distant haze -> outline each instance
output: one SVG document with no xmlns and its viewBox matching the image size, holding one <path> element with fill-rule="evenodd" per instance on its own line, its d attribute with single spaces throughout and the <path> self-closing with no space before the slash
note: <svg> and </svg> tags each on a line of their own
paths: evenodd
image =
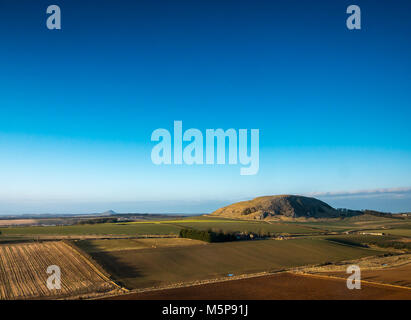
<svg viewBox="0 0 411 320">
<path fill-rule="evenodd" d="M 59 201 L 8 201 L 6 200 L 0 201 L 0 214 L 27 214 L 50 213 L 60 214 L 75 213 L 100 213 L 112 210 L 118 213 L 178 213 L 187 214 L 210 213 L 221 207 L 238 201 L 249 200 L 257 196 L 264 196 L 250 193 L 250 197 L 234 198 L 223 200 L 173 200 L 145 201 L 99 202 L 80 202 L 63 200 Z M 389 189 L 367 190 L 352 192 L 305 194 L 307 196 L 314 197 L 323 201 L 335 208 L 345 208 L 358 210 L 367 209 L 389 212 L 411 212 L 411 188 L 402 188 L 400 189 Z"/>
</svg>

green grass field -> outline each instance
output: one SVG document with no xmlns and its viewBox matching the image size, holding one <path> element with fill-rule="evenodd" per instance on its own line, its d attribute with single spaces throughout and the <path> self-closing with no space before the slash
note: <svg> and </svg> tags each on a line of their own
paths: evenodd
<svg viewBox="0 0 411 320">
<path fill-rule="evenodd" d="M 105 268 L 113 277 L 117 281 L 129 288 L 139 288 L 164 285 L 180 282 L 225 277 L 228 273 L 241 274 L 279 270 L 296 266 L 315 264 L 360 258 L 366 256 L 380 254 L 381 252 L 368 249 L 347 246 L 324 240 L 306 239 L 280 241 L 272 240 L 261 240 L 225 243 L 217 243 L 184 247 L 152 248 L 148 249 L 104 251 L 89 250 L 89 254 Z"/>
</svg>

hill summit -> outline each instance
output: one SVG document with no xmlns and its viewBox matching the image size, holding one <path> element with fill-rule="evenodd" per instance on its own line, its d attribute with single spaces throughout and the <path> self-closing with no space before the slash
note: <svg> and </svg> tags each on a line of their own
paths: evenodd
<svg viewBox="0 0 411 320">
<path fill-rule="evenodd" d="M 109 215 L 113 215 L 118 214 L 113 210 L 108 210 L 100 214 L 105 216 Z"/>
<path fill-rule="evenodd" d="M 276 195 L 272 196 L 268 196 L 258 197 L 252 200 L 239 202 L 235 203 L 219 209 L 213 212 L 212 215 L 230 218 L 243 219 L 274 220 L 289 220 L 301 218 L 335 218 L 348 215 L 359 214 L 352 211 L 348 212 L 343 212 L 335 209 L 323 201 L 310 197 L 294 195 Z"/>
</svg>

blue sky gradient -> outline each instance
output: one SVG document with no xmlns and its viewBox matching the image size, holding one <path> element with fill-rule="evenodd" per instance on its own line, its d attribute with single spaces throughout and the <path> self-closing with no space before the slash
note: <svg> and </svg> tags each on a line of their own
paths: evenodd
<svg viewBox="0 0 411 320">
<path fill-rule="evenodd" d="M 122 212 L 208 212 L 230 202 L 270 194 L 317 194 L 333 206 L 361 209 L 366 208 L 390 211 L 411 211 L 411 191 L 396 193 L 397 188 L 411 188 L 411 58 L 411 3 L 407 1 L 355 1 L 362 9 L 362 30 L 349 31 L 346 27 L 346 8 L 352 1 L 267 1 L 235 0 L 123 1 L 89 0 L 53 1 L 62 9 L 62 30 L 48 30 L 45 24 L 48 1 L 24 1 L 0 0 L 0 214 L 56 212 L 61 213 L 97 212 L 112 209 Z M 243 128 L 260 130 L 260 170 L 256 176 L 239 176 L 240 166 L 155 166 L 150 159 L 152 131 L 158 128 L 172 129 L 174 120 L 183 120 L 183 129 Z M 343 198 L 324 196 L 326 192 L 352 192 Z M 363 194 L 382 188 L 386 190 L 371 197 Z"/>
</svg>

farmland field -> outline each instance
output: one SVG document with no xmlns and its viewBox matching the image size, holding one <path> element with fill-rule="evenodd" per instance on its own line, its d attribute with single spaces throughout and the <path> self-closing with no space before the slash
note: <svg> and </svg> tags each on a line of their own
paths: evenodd
<svg viewBox="0 0 411 320">
<path fill-rule="evenodd" d="M 36 223 L 36 220 L 34 219 L 7 219 L 5 220 L 0 220 L 0 226 L 11 226 L 24 225 L 28 225 Z"/>
<path fill-rule="evenodd" d="M 411 237 L 411 228 L 393 228 L 393 229 L 375 230 L 371 230 L 368 232 L 383 232 L 386 234 L 398 236 Z"/>
<path fill-rule="evenodd" d="M 378 217 L 370 215 L 364 215 L 362 216 L 356 216 L 348 218 L 329 221 L 310 221 L 299 223 L 300 225 L 313 228 L 319 228 L 325 230 L 331 231 L 344 232 L 350 230 L 373 229 L 379 229 L 383 227 L 401 228 L 404 227 L 411 228 L 411 222 L 408 220 L 406 220 L 382 217 Z M 382 230 L 377 230 L 380 232 Z"/>
<path fill-rule="evenodd" d="M 192 228 L 201 230 L 214 229 L 231 232 L 236 231 L 260 232 L 261 231 L 265 232 L 289 234 L 313 234 L 321 232 L 322 230 L 293 224 L 279 223 L 271 223 L 256 221 L 238 220 L 210 217 L 188 217 L 190 218 L 153 221 L 141 221 L 118 223 L 90 224 L 65 226 L 41 226 L 19 227 L 8 227 L 0 228 L 3 237 L 20 236 L 35 238 L 39 236 L 61 235 L 64 236 L 105 235 L 126 235 L 130 236 L 147 235 L 177 235 L 182 228 Z"/>
<path fill-rule="evenodd" d="M 120 239 L 88 240 L 79 240 L 74 242 L 76 245 L 88 253 L 97 252 L 121 251 L 126 250 L 134 250 L 152 248 L 160 248 L 180 246 L 205 245 L 207 243 L 197 240 L 188 239 L 180 238 L 159 238 L 157 239 Z"/>
<path fill-rule="evenodd" d="M 408 264 L 407 264 L 391 268 L 376 269 L 366 270 L 362 270 L 361 275 L 362 280 L 383 283 L 388 284 L 409 287 L 411 290 L 411 262 L 410 260 Z M 345 278 L 346 278 L 346 272 L 328 272 L 324 274 Z"/>
<path fill-rule="evenodd" d="M 139 300 L 139 299 L 150 300 L 190 300 L 188 299 L 201 300 L 213 299 L 220 300 L 291 300 L 322 299 L 329 300 L 350 299 L 357 300 L 380 299 L 404 299 L 411 300 L 411 290 L 379 285 L 367 284 L 362 284 L 361 290 L 348 290 L 346 284 L 346 279 L 326 279 L 288 273 L 282 273 L 273 275 L 221 282 L 185 287 L 128 294 L 109 298 L 110 299 Z"/>
<path fill-rule="evenodd" d="M 227 243 L 213 243 L 205 245 L 181 246 L 177 247 L 140 249 L 136 250 L 97 251 L 94 246 L 88 253 L 111 274 L 114 279 L 126 287 L 132 289 L 166 285 L 179 282 L 186 282 L 214 278 L 226 277 L 230 273 L 237 275 L 265 271 L 279 270 L 296 266 L 332 262 L 349 259 L 354 259 L 381 253 L 373 250 L 346 246 L 323 240 L 298 239 L 285 241 L 267 240 L 244 241 Z"/>
<path fill-rule="evenodd" d="M 96 224 L 51 226 L 29 226 L 1 227 L 0 230 L 3 238 L 17 236 L 29 238 L 33 238 L 51 236 L 69 236 L 73 238 L 83 236 L 100 235 L 107 235 L 114 236 L 119 235 L 128 236 L 151 235 L 177 235 L 182 228 L 191 228 L 201 230 L 206 230 L 210 229 L 219 230 L 226 232 L 258 232 L 295 235 L 301 234 L 314 235 L 326 232 L 341 232 L 351 230 L 360 230 L 364 229 L 382 232 L 379 228 L 383 226 L 394 229 L 384 229 L 384 232 L 397 235 L 410 236 L 411 225 L 409 221 L 377 217 L 365 218 L 354 217 L 330 222 L 325 221 L 311 222 L 273 222 L 246 220 L 239 220 L 205 216 L 195 216 L 184 218 L 129 222 Z"/>
<path fill-rule="evenodd" d="M 276 222 L 270 223 L 264 222 L 242 221 L 206 221 L 183 221 L 185 220 L 176 222 L 172 221 L 166 223 L 173 224 L 177 224 L 182 227 L 187 228 L 192 228 L 200 230 L 214 229 L 229 232 L 265 232 L 287 234 L 312 234 L 322 232 L 322 230 L 303 226 L 283 223 Z"/>
<path fill-rule="evenodd" d="M 321 265 L 379 255 L 393 250 L 389 247 L 372 249 L 361 245 L 362 243 L 383 246 L 400 241 L 404 248 L 410 245 L 402 232 L 409 232 L 408 221 L 375 217 L 368 221 L 357 217 L 334 221 L 300 222 L 262 221 L 238 220 L 207 216 L 195 216 L 145 221 L 128 221 L 113 223 L 81 224 L 54 226 L 28 226 L 0 227 L 0 255 L 2 263 L 0 267 L 0 291 L 2 299 L 89 296 L 120 289 L 108 277 L 127 289 L 145 289 L 215 279 L 227 279 L 229 274 L 236 276 L 246 276 L 253 273 L 287 270 L 302 266 Z M 273 235 L 285 234 L 287 240 L 256 240 L 219 243 L 209 243 L 177 237 L 181 228 L 188 229 L 206 230 L 210 229 L 228 232 L 261 232 Z M 62 272 L 69 275 L 70 281 L 66 283 L 63 277 L 63 289 L 57 295 L 46 288 L 46 280 L 48 276 L 45 271 L 48 265 L 59 264 L 66 266 Z M 329 233 L 330 231 L 357 230 L 380 230 L 383 221 L 389 223 L 383 232 L 401 230 L 402 235 L 375 236 L 355 234 Z M 39 239 L 46 240 L 63 238 L 69 238 L 71 242 L 32 242 Z M 392 281 L 401 281 L 393 276 Z M 74 251 L 72 246 L 80 248 Z"/>
<path fill-rule="evenodd" d="M 67 244 L 63 242 L 45 242 L 43 243 L 35 243 L 4 245 L 0 245 L 0 299 L 7 299 L 51 298 L 77 295 L 82 294 L 92 295 L 98 293 L 111 291 L 117 288 L 99 269 L 77 251 Z M 52 265 L 56 265 L 60 267 L 61 273 L 61 290 L 54 289 L 50 290 L 47 286 L 47 279 L 50 275 L 47 272 L 47 268 Z"/>
<path fill-rule="evenodd" d="M 327 240 L 349 245 L 360 246 L 376 246 L 382 248 L 391 248 L 405 250 L 411 250 L 411 242 L 403 241 L 404 239 L 398 236 L 388 235 L 384 235 L 380 236 L 376 235 L 365 235 L 351 234 L 349 235 L 339 235 L 328 237 L 323 237 Z"/>
<path fill-rule="evenodd" d="M 126 223 L 110 223 L 87 225 L 57 226 L 42 226 L 24 227 L 2 228 L 0 230 L 4 236 L 22 235 L 27 236 L 56 235 L 73 235 L 71 236 L 80 235 L 140 235 L 153 234 L 151 235 L 164 234 L 166 235 L 171 234 L 177 235 L 181 228 L 170 224 L 152 223 L 145 223 L 134 224 Z"/>
</svg>

